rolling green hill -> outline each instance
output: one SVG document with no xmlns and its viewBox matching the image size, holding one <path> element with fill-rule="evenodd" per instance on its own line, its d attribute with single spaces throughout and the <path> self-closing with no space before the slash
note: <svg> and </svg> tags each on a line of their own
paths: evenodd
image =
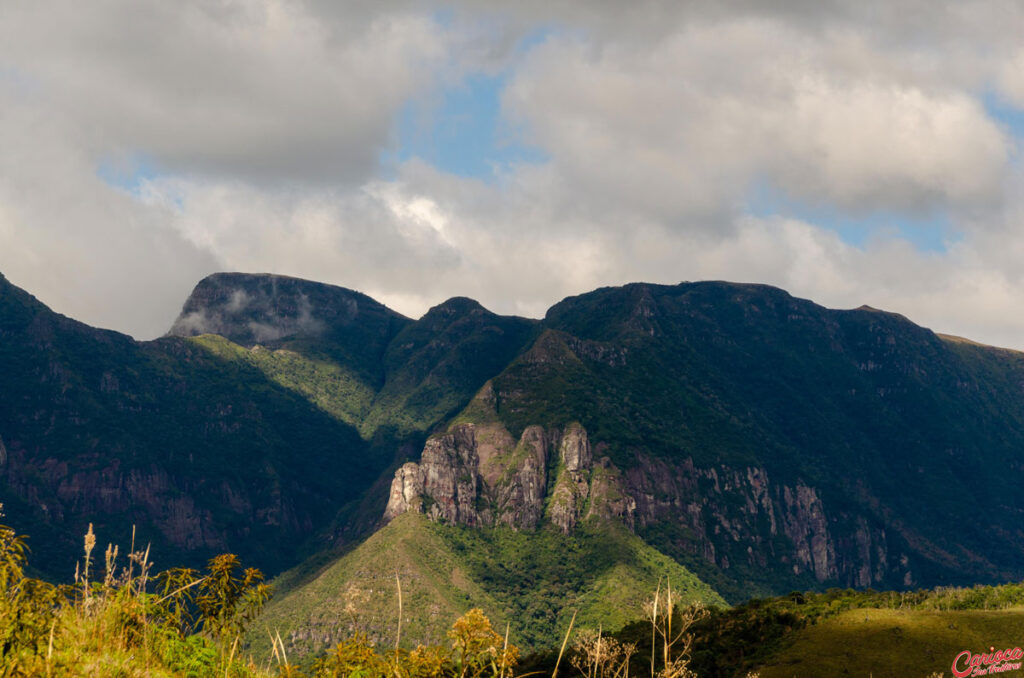
<svg viewBox="0 0 1024 678">
<path fill-rule="evenodd" d="M 274 582 L 278 592 L 250 639 L 257 651 L 267 644 L 267 628 L 289 642 L 289 651 L 307 655 L 330 647 L 354 632 L 364 632 L 381 646 L 393 646 L 397 629 L 398 593 L 397 576 L 402 588 L 404 642 L 410 645 L 441 642 L 451 622 L 471 607 L 482 607 L 497 628 L 509 624 L 511 641 L 525 648 L 547 648 L 561 640 L 573 611 L 578 611 L 576 626 L 616 628 L 638 615 L 661 581 L 671 581 L 683 600 L 722 604 L 722 599 L 694 575 L 620 526 L 592 523 L 570 536 L 549 529 L 529 534 L 501 528 L 482 530 L 440 525 L 410 512 L 395 519 L 353 550 L 318 570 L 289 572 Z"/>
<path fill-rule="evenodd" d="M 929 611 L 863 608 L 849 611 L 798 632 L 788 645 L 758 668 L 762 678 L 789 678 L 799 676 L 808 678 L 863 675 L 928 676 L 937 673 L 950 676 L 954 659 L 965 649 L 977 654 L 990 652 L 993 647 L 999 649 L 1019 647 L 1024 636 L 1024 607 L 1003 610 Z M 960 670 L 966 666 L 961 659 Z"/>
</svg>

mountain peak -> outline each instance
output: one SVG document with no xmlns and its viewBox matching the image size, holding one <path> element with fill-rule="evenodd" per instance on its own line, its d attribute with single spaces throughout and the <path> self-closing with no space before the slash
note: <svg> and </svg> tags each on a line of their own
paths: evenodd
<svg viewBox="0 0 1024 678">
<path fill-rule="evenodd" d="M 389 324 L 394 321 L 407 321 L 404 317 L 365 295 L 342 287 L 274 274 L 216 273 L 205 278 L 197 284 L 168 333 L 172 336 L 193 336 L 201 334 L 218 334 L 244 346 L 296 338 L 317 338 L 334 333 L 340 327 L 356 324 Z"/>
<path fill-rule="evenodd" d="M 478 302 L 472 298 L 460 296 L 456 296 L 448 299 L 440 304 L 430 308 L 424 316 L 441 314 L 446 315 L 462 315 L 476 311 L 490 312 Z"/>
</svg>

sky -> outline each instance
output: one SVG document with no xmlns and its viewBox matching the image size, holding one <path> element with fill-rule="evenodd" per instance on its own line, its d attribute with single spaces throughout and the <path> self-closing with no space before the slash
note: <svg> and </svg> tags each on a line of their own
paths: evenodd
<svg viewBox="0 0 1024 678">
<path fill-rule="evenodd" d="M 904 314 L 921 325 L 991 344 L 1024 349 L 1024 2 L 763 0 L 703 2 L 522 0 L 516 3 L 298 0 L 4 0 L 0 5 L 0 273 L 62 314 L 148 340 L 165 333 L 197 280 L 215 271 L 273 272 L 359 289 L 412 318 L 452 296 L 471 296 L 496 312 L 538 317 L 565 296 L 634 281 L 665 283 L 711 279 L 768 283 L 835 309 L 868 305 Z"/>
</svg>

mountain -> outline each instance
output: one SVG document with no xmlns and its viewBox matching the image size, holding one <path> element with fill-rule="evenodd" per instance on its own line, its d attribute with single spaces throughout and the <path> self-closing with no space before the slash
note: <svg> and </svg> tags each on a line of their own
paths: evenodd
<svg viewBox="0 0 1024 678">
<path fill-rule="evenodd" d="M 280 276 L 217 273 L 198 284 L 168 336 L 150 343 L 92 328 L 56 314 L 0 278 L 0 494 L 11 522 L 33 536 L 34 564 L 44 571 L 65 573 L 78 552 L 76 534 L 92 521 L 104 539 L 126 541 L 133 523 L 165 564 L 193 563 L 218 550 L 233 550 L 252 564 L 276 573 L 318 550 L 316 558 L 285 577 L 279 604 L 294 619 L 328 618 L 327 595 L 309 594 L 319 572 L 347 572 L 355 560 L 388 568 L 389 558 L 412 558 L 398 540 L 378 559 L 358 557 L 361 540 L 378 526 L 418 520 L 416 534 L 466 574 L 469 591 L 514 626 L 537 612 L 563 608 L 548 598 L 514 594 L 523 574 L 486 556 L 498 551 L 519 569 L 537 567 L 518 552 L 583 552 L 604 538 L 669 557 L 732 603 L 757 595 L 840 586 L 898 588 L 1024 579 L 1023 501 L 1017 489 L 1024 477 L 1024 354 L 934 334 L 901 316 L 873 309 L 831 310 L 768 286 L 717 282 L 603 288 L 558 302 L 541 321 L 496 315 L 468 298 L 452 298 L 413 321 L 352 290 Z M 604 572 L 585 558 L 572 595 L 585 595 Z M 466 599 L 438 589 L 444 613 L 459 611 Z"/>
<path fill-rule="evenodd" d="M 168 335 L 187 337 L 215 335 L 251 352 L 248 361 L 275 381 L 305 395 L 361 431 L 367 439 L 383 428 L 391 436 L 422 432 L 461 409 L 485 381 L 507 365 L 533 333 L 537 321 L 494 314 L 468 298 L 454 298 L 430 309 L 421 319 L 411 321 L 366 296 L 348 289 L 281 276 L 230 273 L 210 275 L 196 286 Z"/>
<path fill-rule="evenodd" d="M 1024 354 L 939 337 L 898 315 L 869 309 L 833 311 L 766 286 L 710 282 L 666 286 L 639 284 L 604 289 L 562 301 L 549 311 L 534 342 L 486 385 L 446 433 L 427 442 L 417 469 L 407 465 L 398 470 L 391 497 L 413 496 L 413 501 L 389 508 L 388 517 L 410 508 L 445 521 L 470 525 L 504 523 L 530 530 L 542 512 L 565 529 L 593 508 L 596 477 L 614 478 L 603 513 L 617 516 L 651 544 L 680 561 L 733 601 L 758 593 L 832 586 L 888 587 L 1008 581 L 1024 575 L 1020 494 L 1024 440 Z M 573 477 L 570 463 L 549 452 L 570 428 L 587 449 Z M 487 439 L 503 441 L 484 449 L 461 432 L 467 426 L 485 427 Z M 439 465 L 476 481 L 460 484 L 437 482 Z M 515 493 L 526 498 L 511 512 L 485 508 Z M 539 439 L 549 454 L 521 455 Z M 569 510 L 552 511 L 561 501 Z"/>
<path fill-rule="evenodd" d="M 99 538 L 128 545 L 134 525 L 138 527 L 137 543 L 153 542 L 158 563 L 194 562 L 229 549 L 273 571 L 295 562 L 303 539 L 335 516 L 338 503 L 357 498 L 388 463 L 368 456 L 368 446 L 355 430 L 242 362 L 227 362 L 198 343 L 174 337 L 139 343 L 124 335 L 91 328 L 53 312 L 0 277 L 0 373 L 4 373 L 4 387 L 0 392 L 0 486 L 7 519 L 32 536 L 33 564 L 45 572 L 64 575 L 73 569 L 87 523 L 95 523 Z"/>
<path fill-rule="evenodd" d="M 197 563 L 216 552 L 230 550 L 270 572 L 279 571 L 336 538 L 355 538 L 376 521 L 387 497 L 366 494 L 395 458 L 422 444 L 424 434 L 449 412 L 461 409 L 477 389 L 527 341 L 535 322 L 498 316 L 467 300 L 451 300 L 415 322 L 356 292 L 324 284 L 271 275 L 217 274 L 200 281 L 166 338 L 139 343 L 124 335 L 92 328 L 57 314 L 0 276 L 0 371 L 5 377 L 0 399 L 0 494 L 10 521 L 33 536 L 34 566 L 60 576 L 73 567 L 87 523 L 94 522 L 102 540 L 128 542 L 135 524 L 139 541 L 150 541 L 163 563 Z"/>
</svg>

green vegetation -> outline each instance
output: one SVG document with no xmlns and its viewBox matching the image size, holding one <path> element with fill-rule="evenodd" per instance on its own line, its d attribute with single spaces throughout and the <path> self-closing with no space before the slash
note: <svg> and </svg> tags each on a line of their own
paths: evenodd
<svg viewBox="0 0 1024 678">
<path fill-rule="evenodd" d="M 204 678 L 301 678 L 338 678 L 345 676 L 511 678 L 519 650 L 495 632 L 482 610 L 473 609 L 455 620 L 442 643 L 416 646 L 414 650 L 381 651 L 361 633 L 351 635 L 311 662 L 308 674 L 288 662 L 285 644 L 277 633 L 263 663 L 241 650 L 240 641 L 272 594 L 259 569 L 243 568 L 234 554 L 223 554 L 210 560 L 206 573 L 180 567 L 152 575 L 149 549 L 129 552 L 126 566 L 118 562 L 118 548 L 110 544 L 104 553 L 102 574 L 92 556 L 97 543 L 91 524 L 84 538 L 84 556 L 76 567 L 74 584 L 58 586 L 26 576 L 26 539 L 0 524 L 0 675 L 4 677 L 53 676 Z"/>
<path fill-rule="evenodd" d="M 140 536 L 170 562 L 198 565 L 229 546 L 241 557 L 273 573 L 300 560 L 303 544 L 318 527 L 329 524 L 342 504 L 359 498 L 391 460 L 377 455 L 355 430 L 292 391 L 272 382 L 254 366 L 208 349 L 203 343 L 172 337 L 142 344 L 116 333 L 93 329 L 54 313 L 28 295 L 0 279 L 0 372 L 5 376 L 0 398 L 4 499 L 10 518 L 34 536 L 37 567 L 52 578 L 61 578 L 64 563 L 72 562 L 78 546 L 73 536 L 91 522 L 104 534 L 127 534 L 137 524 Z"/>
<path fill-rule="evenodd" d="M 502 528 L 484 529 L 430 525 L 461 561 L 468 572 L 492 598 L 500 611 L 499 619 L 511 620 L 517 641 L 526 648 L 540 648 L 563 632 L 574 611 L 579 626 L 587 628 L 617 628 L 636 616 L 661 580 L 671 581 L 677 593 L 686 603 L 699 601 L 709 605 L 725 605 L 721 597 L 685 568 L 650 547 L 619 524 L 592 520 L 568 536 L 550 527 L 531 533 Z"/>
<path fill-rule="evenodd" d="M 254 676 L 258 673 L 251 660 L 243 660 L 238 652 L 238 640 L 271 594 L 258 569 L 243 569 L 236 556 L 226 553 L 211 560 L 205 573 L 192 570 L 169 570 L 152 577 L 149 549 L 128 552 L 125 565 L 118 561 L 118 548 L 109 544 L 103 555 L 103 571 L 93 555 L 97 542 L 91 524 L 84 538 L 84 556 L 76 567 L 74 583 L 57 586 L 26 576 L 26 539 L 0 524 L 0 676 L 191 676 L 202 678 L 220 676 Z"/>
<path fill-rule="evenodd" d="M 248 348 L 216 334 L 138 342 L 117 333 L 94 329 L 56 314 L 0 277 L 0 369 L 0 473 L 9 514 L 36 538 L 42 572 L 59 579 L 55 563 L 68 562 L 78 548 L 71 535 L 90 521 L 105 533 L 123 533 L 134 525 L 168 561 L 197 565 L 229 546 L 244 559 L 274 573 L 329 545 L 335 535 L 358 540 L 379 516 L 381 508 L 368 494 L 398 455 L 411 456 L 420 450 L 423 434 L 448 413 L 463 407 L 489 376 L 507 362 L 532 330 L 532 321 L 496 316 L 477 306 L 448 304 L 414 324 L 358 293 L 292 279 L 216 276 L 199 285 L 183 316 L 220 295 L 227 306 L 249 298 L 250 305 L 217 320 L 219 328 L 239 341 L 255 341 L 254 327 L 269 333 L 274 322 L 295 324 L 298 333 Z M 311 308 L 324 316 L 323 321 L 302 315 Z M 315 337 L 301 334 L 305 325 L 316 328 Z M 384 354 L 397 335 L 403 339 L 388 354 Z"/>
<path fill-rule="evenodd" d="M 989 652 L 991 648 L 1019 647 L 1024 633 L 1024 608 L 1008 610 L 945 612 L 864 608 L 845 612 L 795 634 L 788 645 L 766 661 L 760 669 L 761 678 L 790 678 L 795 675 L 811 678 L 852 674 L 927 676 L 936 673 L 949 676 L 952 662 L 964 649 L 976 653 Z"/>
<path fill-rule="evenodd" d="M 661 580 L 633 614 L 643 618 L 616 631 L 609 606 L 621 605 L 611 590 L 594 590 L 608 605 L 604 612 L 578 595 L 566 625 L 537 639 L 545 651 L 520 659 L 513 626 L 525 622 L 518 617 L 495 629 L 484 610 L 436 607 L 427 627 L 415 627 L 423 593 L 445 595 L 439 572 L 447 571 L 450 583 L 462 579 L 465 599 L 489 600 L 487 592 L 468 583 L 443 552 L 412 552 L 438 546 L 428 535 L 446 530 L 415 516 L 402 516 L 357 566 L 382 571 L 396 564 L 397 578 L 389 583 L 384 573 L 366 592 L 343 587 L 341 616 L 316 627 L 288 631 L 279 627 L 280 615 L 259 616 L 271 593 L 258 570 L 243 567 L 231 553 L 212 558 L 204 572 L 179 567 L 153 575 L 148 547 L 120 558 L 118 548 L 109 544 L 101 557 L 90 525 L 73 583 L 57 586 L 26 576 L 26 539 L 0 524 L 0 676 L 151 676 L 205 678 L 337 677 L 354 675 L 383 678 L 442 677 L 505 678 L 560 669 L 560 675 L 615 678 L 629 674 L 673 678 L 824 676 L 872 674 L 922 676 L 946 670 L 960 651 L 1019 646 L 1024 627 L 1024 584 L 898 592 L 837 590 L 752 600 L 735 608 L 705 607 L 692 593 Z M 300 661 L 294 655 L 302 638 L 317 637 L 333 622 L 346 628 Z M 486 537 L 497 559 L 514 558 L 518 537 L 496 531 Z M 363 623 L 365 611 L 377 605 L 388 633 Z M 443 559 L 430 571 L 405 569 L 437 555 Z M 421 643 L 403 640 L 427 629 L 436 639 Z M 246 633 L 271 641 L 260 647 L 240 642 Z M 386 611 L 377 599 L 388 587 L 394 592 Z M 540 536 L 538 552 L 547 559 L 556 557 Z M 397 544 L 408 550 L 411 561 L 394 560 Z M 457 544 L 477 537 L 447 530 Z M 468 570 L 494 564 L 479 558 Z M 591 549 L 587 556 L 601 558 L 600 549 Z M 426 577 L 435 577 L 426 588 L 418 584 Z"/>
<path fill-rule="evenodd" d="M 732 678 L 757 670 L 763 678 L 792 676 L 887 675 L 927 676 L 934 671 L 947 671 L 954 656 L 964 649 L 984 650 L 990 646 L 1019 646 L 1024 630 L 1024 583 L 1004 585 L 894 592 L 859 591 L 835 589 L 822 593 L 796 593 L 772 598 L 754 599 L 731 608 L 712 608 L 709 614 L 692 625 L 693 642 L 692 667 L 701 678 Z M 614 635 L 620 642 L 636 642 L 638 667 L 650 653 L 649 623 L 636 620 Z"/>
<path fill-rule="evenodd" d="M 432 527 L 433 523 L 416 514 L 403 514 L 351 551 L 311 576 L 290 580 L 291 589 L 282 587 L 248 640 L 256 653 L 269 651 L 267 630 L 292 638 L 288 650 L 292 656 L 311 656 L 324 651 L 354 633 L 363 633 L 388 645 L 394 645 L 397 632 L 398 587 L 400 583 L 403 603 L 402 634 L 413 647 L 415 642 L 438 643 L 444 639 L 444 630 L 452 620 L 474 607 L 482 608 L 491 618 L 498 619 L 498 607 Z"/>
<path fill-rule="evenodd" d="M 229 360 L 243 361 L 258 369 L 276 384 L 302 395 L 315 405 L 335 418 L 357 428 L 367 415 L 375 393 L 374 385 L 364 382 L 358 375 L 326 356 L 313 353 L 303 354 L 287 349 L 272 350 L 261 347 L 248 350 L 217 335 L 201 335 L 191 340 L 219 357 Z"/>
<path fill-rule="evenodd" d="M 517 436 L 528 425 L 561 426 L 578 420 L 621 470 L 635 468 L 642 457 L 717 469 L 763 468 L 772 484 L 813 486 L 832 515 L 862 516 L 873 529 L 884 530 L 890 552 L 907 554 L 915 583 L 1005 581 L 1024 572 L 1024 547 L 1015 539 L 990 539 L 988 535 L 1016 533 L 1019 475 L 1024 444 L 1024 401 L 1018 396 L 1024 377 L 1024 354 L 943 339 L 897 315 L 868 309 L 832 311 L 766 286 L 710 282 L 666 286 L 642 284 L 602 289 L 565 300 L 551 308 L 543 322 L 544 333 L 491 382 L 498 418 Z M 682 562 L 733 600 L 802 587 L 854 584 L 857 571 L 850 569 L 825 582 L 793 575 L 791 565 L 776 557 L 793 549 L 766 520 L 749 539 L 733 539 L 727 530 L 706 536 L 715 550 L 717 565 L 702 556 L 707 546 L 672 520 L 645 523 L 640 532 L 656 548 Z M 892 566 L 882 574 L 881 586 L 903 587 L 904 572 Z M 829 526 L 840 532 L 856 529 L 849 523 Z M 746 552 L 755 536 L 761 554 Z"/>
<path fill-rule="evenodd" d="M 538 649 L 551 645 L 551 639 L 561 637 L 576 610 L 578 627 L 616 627 L 640 614 L 642 605 L 661 580 L 672 581 L 681 600 L 723 604 L 720 597 L 684 568 L 655 551 L 620 526 L 591 524 L 571 536 L 544 529 L 535 533 L 516 532 L 506 528 L 478 529 L 439 525 L 417 514 L 405 513 L 314 576 L 295 580 L 269 605 L 261 624 L 294 637 L 296 654 L 316 654 L 351 633 L 362 632 L 393 644 L 397 630 L 394 618 L 400 581 L 403 601 L 403 637 L 409 641 L 439 642 L 445 622 L 477 606 L 499 625 L 509 624 L 511 641 L 524 648 Z M 265 651 L 266 632 L 252 633 L 252 647 Z"/>
<path fill-rule="evenodd" d="M 622 622 L 664 572 L 685 565 L 669 577 L 681 588 L 693 577 L 693 597 L 713 602 L 711 588 L 734 602 L 782 591 L 869 582 L 885 587 L 1008 581 L 1024 573 L 1024 548 L 1017 535 L 1024 436 L 1024 355 L 937 336 L 897 315 L 866 309 L 834 312 L 763 286 L 714 283 L 612 287 L 565 300 L 539 322 L 494 315 L 470 300 L 453 298 L 414 322 L 353 291 L 273 276 L 215 276 L 198 286 L 180 323 L 193 329 L 208 321 L 220 336 L 174 336 L 142 343 L 59 316 L 0 277 L 0 477 L 9 514 L 35 538 L 38 570 L 56 580 L 79 547 L 73 536 L 90 521 L 105 534 L 125 534 L 133 523 L 162 559 L 195 567 L 228 549 L 273 575 L 320 550 L 320 557 L 286 580 L 292 588 L 269 608 L 297 632 L 296 646 L 323 649 L 349 631 L 365 627 L 386 638 L 394 593 L 374 595 L 357 620 L 337 623 L 337 585 L 356 580 L 378 563 L 395 561 L 412 610 L 434 610 L 435 617 L 409 613 L 408 637 L 432 627 L 439 643 L 449 620 L 478 605 L 524 647 L 540 647 L 566 627 L 573 608 L 581 625 Z M 638 537 L 604 525 L 587 525 L 574 535 L 395 524 L 335 562 L 321 550 L 359 543 L 379 517 L 394 466 L 417 456 L 426 435 L 465 421 L 501 424 L 517 437 L 526 426 L 562 427 L 576 421 L 585 427 L 596 455 L 608 455 L 627 479 L 644 463 L 661 464 L 669 475 L 692 461 L 698 471 L 681 499 L 655 481 L 642 502 L 651 515 L 637 520 Z M 773 514 L 727 487 L 709 501 L 720 476 L 758 471 Z M 812 629 L 834 618 L 777 603 L 771 628 Z M 825 565 L 819 579 L 806 565 L 794 575 L 796 542 L 813 527 Z M 816 493 L 803 504 L 780 493 L 803 485 Z M 392 592 L 390 571 L 369 588 Z M 820 508 L 822 523 L 810 526 L 805 518 Z M 791 612 L 820 623 L 785 622 Z M 351 590 L 353 607 L 367 589 Z M 297 630 L 312 618 L 316 632 Z"/>
</svg>

